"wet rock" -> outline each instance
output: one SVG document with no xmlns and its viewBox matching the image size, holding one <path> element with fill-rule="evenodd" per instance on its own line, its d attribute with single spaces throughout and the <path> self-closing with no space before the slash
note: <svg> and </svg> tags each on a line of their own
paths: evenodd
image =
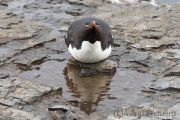
<svg viewBox="0 0 180 120">
<path fill-rule="evenodd" d="M 74 16 L 79 16 L 81 13 L 77 11 L 65 11 L 66 13 L 71 15 Z M 66 31 L 67 31 L 67 30 L 66 29 Z"/>
<path fill-rule="evenodd" d="M 148 50 L 153 48 L 157 48 L 162 46 L 165 45 L 174 45 L 177 41 L 179 39 L 175 38 L 171 38 L 165 37 L 163 38 L 158 40 L 154 39 L 146 39 L 142 40 L 138 43 L 136 43 L 130 46 L 137 48 L 138 49 L 144 49 Z"/>
<path fill-rule="evenodd" d="M 115 62 L 108 59 L 106 59 L 102 61 L 97 63 L 89 64 L 82 63 L 76 60 L 71 56 L 70 57 L 68 61 L 68 64 L 79 66 L 83 68 L 91 69 L 92 70 L 91 73 L 98 73 L 98 71 L 103 72 L 108 72 L 112 73 L 112 72 L 116 71 L 117 66 L 117 62 L 116 64 Z M 86 71 L 85 75 L 87 73 Z"/>
<path fill-rule="evenodd" d="M 8 91 L 6 94 L 6 97 L 10 99 L 6 99 L 0 102 L 3 104 L 7 104 L 9 106 L 13 106 L 15 101 L 17 104 L 18 102 L 18 104 L 22 102 L 20 101 L 16 101 L 18 100 L 7 102 L 12 99 L 10 98 L 15 98 L 23 101 L 28 103 L 32 102 L 42 95 L 51 91 L 51 88 L 41 84 L 32 82 L 24 79 L 22 79 L 18 77 L 10 77 L 12 78 L 0 79 L 1 83 L 0 86 L 2 86 L 5 90 L 5 88 L 9 90 Z M 0 93 L 1 96 L 3 94 L 1 93 Z"/>
<path fill-rule="evenodd" d="M 61 105 L 55 105 L 51 107 L 48 107 L 48 110 L 52 111 L 57 110 L 61 110 L 65 112 L 69 110 L 70 110 L 67 106 Z"/>
<path fill-rule="evenodd" d="M 0 50 L 4 52 L 0 53 L 1 58 L 1 62 L 2 61 L 8 60 L 7 59 L 12 57 L 12 56 L 21 52 L 22 51 L 32 47 L 37 46 L 46 42 L 47 41 L 52 41 L 55 39 L 53 38 L 49 38 L 51 39 L 46 38 L 42 38 L 38 39 L 38 37 L 36 40 L 32 39 L 27 40 L 22 42 L 23 41 L 17 41 L 9 42 L 11 43 L 4 45 L 6 46 L 1 47 Z M 24 61 L 25 63 L 27 62 L 25 61 Z"/>
<path fill-rule="evenodd" d="M 11 42 L 11 38 L 6 37 L 4 38 L 2 37 L 0 42 L 0 46 L 1 44 L 5 44 L 9 42 L 10 40 Z"/>
<path fill-rule="evenodd" d="M 42 119 L 42 117 L 37 115 L 38 116 L 36 116 L 31 113 L 24 111 L 13 108 L 9 108 L 3 111 L 3 112 L 0 110 L 3 115 L 6 116 L 8 114 L 9 114 L 9 118 L 13 119 L 22 120 L 33 119 L 36 120 L 34 119 L 38 120 Z"/>
<path fill-rule="evenodd" d="M 70 97 L 66 99 L 70 102 L 74 102 L 83 103 L 84 101 L 84 100 L 76 97 L 70 96 Z"/>
<path fill-rule="evenodd" d="M 172 60 L 174 59 L 178 59 L 179 61 L 180 57 L 180 50 L 176 48 L 177 49 L 171 49 L 163 50 L 161 54 L 164 54 L 164 56 L 162 56 Z M 179 48 L 179 47 L 178 46 L 178 48 Z"/>
<path fill-rule="evenodd" d="M 166 33 L 167 27 L 163 25 L 165 24 L 163 23 L 158 22 L 160 21 L 152 21 L 154 22 L 150 22 L 147 26 L 147 28 L 143 30 L 141 35 L 143 38 L 150 39 L 159 39 L 165 35 Z"/>
<path fill-rule="evenodd" d="M 126 36 L 135 38 L 136 37 L 140 35 L 141 33 L 141 31 L 133 28 L 129 28 L 126 32 L 127 32 L 126 35 Z"/>
<path fill-rule="evenodd" d="M 94 75 L 100 72 L 100 71 L 96 69 L 92 69 L 82 68 L 81 72 L 79 73 L 81 77 L 82 75 L 82 77 L 85 76 Z"/>
<path fill-rule="evenodd" d="M 172 68 L 168 71 L 166 72 L 164 76 L 166 77 L 169 76 L 180 76 L 180 68 L 178 64 L 177 66 L 176 66 Z"/>
<path fill-rule="evenodd" d="M 169 59 L 162 57 L 165 55 L 163 54 L 156 53 L 154 54 L 149 55 L 149 58 L 152 58 L 150 59 L 148 59 L 144 61 L 138 62 L 145 67 L 150 68 L 149 70 L 151 71 L 149 72 L 157 75 L 162 75 L 164 76 L 165 71 L 172 68 L 175 64 L 176 66 L 176 62 L 173 61 Z"/>
<path fill-rule="evenodd" d="M 63 89 L 62 91 L 62 87 L 58 86 L 52 86 L 52 90 L 56 91 L 56 93 L 61 93 L 62 95 Z"/>
<path fill-rule="evenodd" d="M 121 60 L 119 62 L 119 67 L 124 68 L 128 68 L 132 66 L 132 63 Z"/>
<path fill-rule="evenodd" d="M 180 117 L 180 113 L 179 106 L 180 108 L 180 103 L 177 103 L 177 104 L 168 109 L 171 113 L 172 114 L 174 119 L 179 119 Z"/>
<path fill-rule="evenodd" d="M 5 1 L 4 1 L 1 0 L 0 3 L 0 5 L 4 6 L 8 6 L 8 3 L 6 2 L 11 2 L 9 0 Z"/>
<path fill-rule="evenodd" d="M 4 79 L 10 76 L 9 75 L 7 72 L 6 74 L 0 73 L 0 79 Z"/>
<path fill-rule="evenodd" d="M 147 60 L 145 59 L 148 59 L 148 53 L 146 52 L 140 52 L 133 50 L 130 51 L 121 56 L 119 60 L 119 67 L 123 68 L 127 68 L 132 67 L 136 68 L 142 71 L 147 71 L 149 68 L 150 67 L 143 62 Z"/>
<path fill-rule="evenodd" d="M 118 98 L 112 95 L 110 95 L 109 94 L 108 99 L 116 99 Z"/>
<path fill-rule="evenodd" d="M 42 63 L 43 63 L 44 60 L 48 58 L 48 56 L 44 54 L 37 51 L 30 51 L 32 52 L 25 53 L 21 55 L 20 55 L 16 58 L 15 56 L 13 61 L 13 63 L 21 66 L 28 67 L 29 67 L 33 64 L 38 65 Z"/>
<path fill-rule="evenodd" d="M 158 79 L 155 83 L 150 86 L 151 89 L 162 90 L 175 89 L 179 90 L 180 88 L 180 78 L 178 77 L 166 77 Z"/>
<path fill-rule="evenodd" d="M 4 25 L 4 29 L 6 24 L 6 28 L 8 29 L 3 30 L 0 34 L 2 37 L 7 37 L 15 39 L 24 39 L 29 38 L 35 35 L 37 35 L 36 30 L 31 31 L 32 29 L 24 26 L 28 24 L 24 24 L 25 21 L 21 22 L 23 21 L 21 19 L 16 17 L 11 17 L 13 18 L 6 19 L 6 23 Z M 14 25 L 19 24 L 20 24 L 18 27 Z M 1 19 L 0 20 L 4 21 L 5 20 Z M 2 25 L 1 27 L 3 27 Z M 15 29 L 17 30 L 14 30 Z"/>
<path fill-rule="evenodd" d="M 50 56 L 47 60 L 54 60 L 60 62 L 62 62 L 67 59 L 63 56 L 58 55 L 60 54 L 54 54 Z"/>
<path fill-rule="evenodd" d="M 166 53 L 162 52 L 163 53 L 159 52 L 157 53 L 156 51 L 155 53 L 151 53 L 150 57 L 154 57 L 152 58 L 156 61 L 158 61 L 162 59 L 166 56 Z"/>
<path fill-rule="evenodd" d="M 114 43 L 113 44 L 115 48 L 120 48 L 115 46 L 126 47 L 127 43 L 123 40 L 125 38 L 119 39 L 121 38 L 114 38 L 114 42 L 113 40 Z M 116 37 L 116 35 L 112 36 L 115 37 Z M 117 35 L 118 37 L 120 36 L 118 35 Z M 112 34 L 113 34 L 113 33 L 112 32 Z"/>
<path fill-rule="evenodd" d="M 0 102 L 1 105 L 8 106 L 14 106 L 15 104 L 15 102 L 9 100 L 1 99 Z"/>
<path fill-rule="evenodd" d="M 77 116 L 75 114 L 68 110 L 63 117 L 63 120 L 78 120 Z"/>
<path fill-rule="evenodd" d="M 157 109 L 167 109 L 176 103 L 173 101 L 171 103 L 167 102 L 168 101 L 164 101 L 156 100 L 158 101 L 154 101 L 152 104 L 155 106 L 152 108 Z M 174 100 L 173 99 L 169 97 L 170 102 L 172 100 Z M 167 95 L 168 97 L 168 94 Z"/>
<path fill-rule="evenodd" d="M 64 31 L 67 32 L 69 27 L 68 26 L 64 26 L 59 29 L 60 32 Z"/>
<path fill-rule="evenodd" d="M 49 113 L 52 111 L 48 111 L 47 107 L 48 105 L 43 106 L 43 105 L 36 102 L 40 102 L 39 101 L 35 102 L 33 103 L 35 104 L 26 104 L 22 106 L 24 106 L 23 109 L 20 110 L 31 114 L 36 117 L 38 117 L 39 115 L 40 119 L 45 119 L 45 118 L 50 120 L 54 120 L 53 119 L 50 115 Z M 45 110 L 47 112 L 42 112 Z"/>
<path fill-rule="evenodd" d="M 88 0 L 68 0 L 68 2 L 70 2 L 72 4 L 82 4 L 88 6 L 93 6 L 102 5 L 102 1 L 98 1 L 90 0 L 86 1 Z"/>
<path fill-rule="evenodd" d="M 167 35 L 171 37 L 179 37 L 180 35 L 179 36 L 180 32 L 180 26 L 175 27 L 173 30 L 168 31 Z"/>
<path fill-rule="evenodd" d="M 50 55 L 53 57 L 54 56 L 58 57 L 58 56 L 62 57 L 62 55 L 58 53 L 60 53 L 65 52 L 67 49 L 67 47 L 64 41 L 64 39 L 63 40 L 61 39 L 57 39 L 53 42 L 49 42 L 44 45 L 44 47 L 48 48 L 46 49 L 52 49 L 50 50 L 55 51 L 59 54 L 58 55 L 56 54 Z M 61 37 L 65 38 L 63 36 Z"/>
<path fill-rule="evenodd" d="M 148 53 L 146 52 L 136 52 L 132 51 L 132 53 L 130 50 L 130 52 L 121 56 L 120 60 L 121 62 L 121 59 L 126 61 L 130 61 L 133 62 L 134 61 L 139 62 L 147 59 L 148 57 Z"/>
<path fill-rule="evenodd" d="M 15 16 L 6 11 L 2 11 L 1 9 L 0 14 L 0 22 L 4 23 L 5 24 L 1 24 L 0 28 L 4 28 L 3 29 L 0 34 L 1 37 L 0 38 L 2 38 L 1 44 L 7 43 L 5 45 L 0 48 L 1 54 L 0 52 L 0 57 L 2 62 L 10 58 L 14 55 L 19 53 L 23 50 L 42 44 L 49 41 L 53 41 L 55 39 L 50 36 L 51 35 L 46 36 L 45 33 L 49 31 L 47 27 L 40 24 L 36 22 L 31 22 Z M 33 36 L 38 36 L 36 35 L 40 35 L 34 39 Z M 42 31 L 43 33 L 45 35 L 42 35 Z M 8 29 L 4 29 L 7 28 L 8 26 Z"/>
<path fill-rule="evenodd" d="M 119 47 L 115 47 L 112 51 L 112 52 L 110 56 L 119 56 L 125 53 L 125 52 L 129 52 L 125 49 L 127 48 L 123 45 Z"/>
</svg>

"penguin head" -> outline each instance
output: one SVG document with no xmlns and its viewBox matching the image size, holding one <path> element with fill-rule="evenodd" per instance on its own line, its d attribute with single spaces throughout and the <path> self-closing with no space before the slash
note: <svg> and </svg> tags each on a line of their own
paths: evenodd
<svg viewBox="0 0 180 120">
<path fill-rule="evenodd" d="M 103 33 L 102 29 L 100 25 L 94 21 L 90 22 L 86 22 L 84 25 L 83 30 L 82 32 L 83 32 L 82 36 L 83 40 L 86 40 L 93 44 L 94 43 L 97 41 L 101 41 L 101 40 L 103 37 Z"/>
</svg>

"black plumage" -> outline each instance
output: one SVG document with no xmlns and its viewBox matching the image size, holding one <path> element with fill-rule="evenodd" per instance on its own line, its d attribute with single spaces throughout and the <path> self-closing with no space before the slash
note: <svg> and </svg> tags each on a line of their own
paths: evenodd
<svg viewBox="0 0 180 120">
<path fill-rule="evenodd" d="M 70 26 L 67 33 L 67 38 L 66 36 L 65 41 L 68 48 L 71 43 L 71 45 L 74 49 L 74 46 L 77 50 L 80 49 L 83 41 L 88 41 L 92 44 L 96 42 L 96 41 L 100 41 L 101 43 L 101 47 L 103 51 L 111 45 L 112 47 L 113 42 L 113 38 L 111 32 L 111 30 L 108 24 L 103 20 L 96 18 L 81 18 L 83 19 L 79 19 L 73 22 Z"/>
</svg>

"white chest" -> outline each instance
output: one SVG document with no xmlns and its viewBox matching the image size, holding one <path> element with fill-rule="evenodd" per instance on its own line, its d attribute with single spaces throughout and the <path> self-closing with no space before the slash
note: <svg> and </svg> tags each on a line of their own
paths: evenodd
<svg viewBox="0 0 180 120">
<path fill-rule="evenodd" d="M 75 59 L 81 62 L 88 63 L 93 63 L 98 62 L 105 59 L 105 58 L 109 57 L 109 56 L 111 52 L 111 46 L 103 51 L 102 51 L 101 47 L 101 43 L 98 41 L 97 41 L 93 44 L 91 44 L 91 43 L 87 41 L 83 41 L 81 48 L 81 49 L 78 50 L 74 47 L 73 49 L 71 45 L 70 44 L 68 49 L 69 51 Z"/>
</svg>

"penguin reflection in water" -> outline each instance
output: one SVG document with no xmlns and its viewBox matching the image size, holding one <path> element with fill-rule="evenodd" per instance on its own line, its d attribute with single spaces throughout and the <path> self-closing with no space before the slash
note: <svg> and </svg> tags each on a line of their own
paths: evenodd
<svg viewBox="0 0 180 120">
<path fill-rule="evenodd" d="M 113 43 L 113 39 L 109 25 L 104 21 L 100 19 L 96 18 L 83 18 L 78 20 L 77 20 L 71 24 L 68 30 L 67 34 L 67 38 L 65 38 L 65 41 L 68 48 L 68 50 L 74 58 L 78 61 L 85 63 L 95 63 L 103 60 L 109 57 L 109 56 L 111 52 L 111 48 Z"/>
</svg>

